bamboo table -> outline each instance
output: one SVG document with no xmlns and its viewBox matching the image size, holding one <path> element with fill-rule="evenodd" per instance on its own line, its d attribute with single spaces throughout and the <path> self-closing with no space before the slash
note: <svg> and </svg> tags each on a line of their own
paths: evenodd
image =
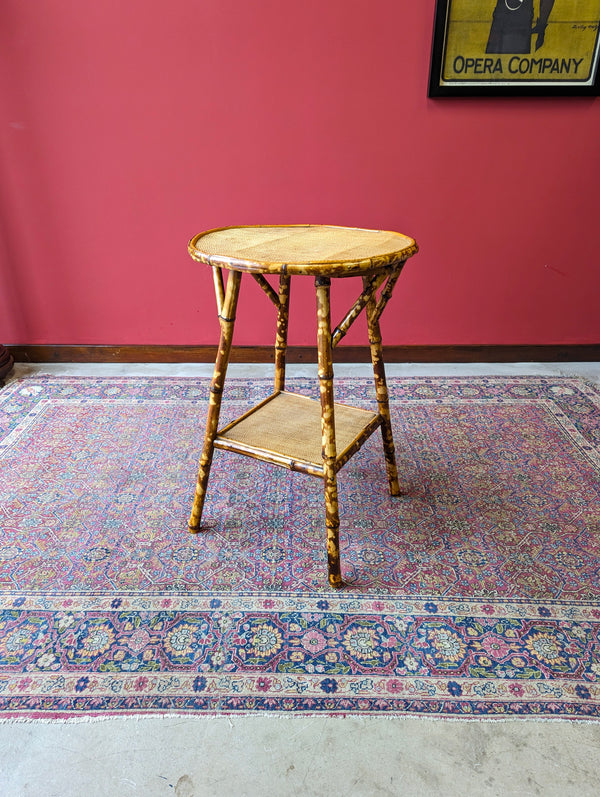
<svg viewBox="0 0 600 797">
<path fill-rule="evenodd" d="M 418 251 L 415 240 L 394 232 L 315 225 L 276 226 L 230 227 L 204 232 L 191 239 L 188 250 L 194 260 L 212 266 L 221 334 L 210 392 L 206 430 L 189 529 L 194 532 L 201 531 L 201 519 L 214 448 L 244 455 L 324 479 L 329 584 L 336 588 L 342 587 L 339 548 L 339 518 L 336 474 L 377 428 L 381 428 L 390 495 L 400 495 L 382 351 L 379 319 L 407 259 Z M 275 382 L 273 395 L 222 429 L 218 430 L 221 400 L 232 343 L 237 301 L 243 271 L 251 274 L 277 308 L 277 327 L 275 349 Z M 318 367 L 320 402 L 285 390 L 285 368 L 291 276 L 312 276 L 316 284 Z M 334 403 L 332 351 L 365 307 L 378 406 L 378 413 Z M 364 290 L 341 322 L 332 332 L 330 313 L 330 278 L 361 276 Z M 278 291 L 274 290 L 264 275 L 278 275 Z M 224 269 L 230 273 L 224 286 Z"/>
</svg>

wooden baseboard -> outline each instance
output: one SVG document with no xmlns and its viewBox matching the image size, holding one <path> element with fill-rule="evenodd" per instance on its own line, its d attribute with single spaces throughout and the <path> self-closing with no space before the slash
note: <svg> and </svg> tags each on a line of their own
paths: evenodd
<svg viewBox="0 0 600 797">
<path fill-rule="evenodd" d="M 0 345 L 0 387 L 3 383 L 5 378 L 9 374 L 13 367 L 14 362 L 13 355 L 9 352 L 5 346 Z"/>
<path fill-rule="evenodd" d="M 587 345 L 530 345 L 436 346 L 384 346 L 384 357 L 387 362 L 436 363 L 517 362 L 600 362 L 600 344 Z M 217 346 L 126 345 L 120 346 L 96 345 L 87 346 L 75 345 L 26 345 L 5 347 L 16 362 L 47 363 L 162 363 L 213 362 L 216 356 Z M 273 362 L 273 348 L 264 346 L 242 346 L 233 348 L 231 362 Z M 340 346 L 334 350 L 334 362 L 370 362 L 370 354 L 368 346 Z M 317 348 L 310 346 L 289 346 L 287 359 L 288 363 L 312 363 L 317 361 Z"/>
</svg>

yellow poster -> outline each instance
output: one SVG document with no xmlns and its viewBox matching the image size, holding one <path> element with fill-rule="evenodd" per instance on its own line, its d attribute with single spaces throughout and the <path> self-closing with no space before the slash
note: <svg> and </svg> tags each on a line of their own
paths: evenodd
<svg viewBox="0 0 600 797">
<path fill-rule="evenodd" d="M 553 86 L 557 84 L 593 87 L 597 77 L 600 0 L 446 0 L 438 3 L 434 49 L 434 62 L 437 56 L 439 86 L 480 85 L 521 85 Z M 435 46 L 441 50 L 436 55 Z"/>
</svg>

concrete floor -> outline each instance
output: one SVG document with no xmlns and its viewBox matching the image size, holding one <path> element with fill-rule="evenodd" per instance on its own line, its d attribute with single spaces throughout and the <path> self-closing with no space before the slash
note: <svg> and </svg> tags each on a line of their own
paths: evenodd
<svg viewBox="0 0 600 797">
<path fill-rule="evenodd" d="M 452 721 L 412 719 L 235 716 L 213 718 L 177 718 L 117 719 L 94 723 L 0 723 L 0 794 L 21 797 L 125 797 L 129 795 L 191 797 L 242 795 L 326 795 L 333 792 L 364 797 L 372 795 L 555 795 L 584 797 L 600 794 L 600 724 L 562 721 Z M 389 376 L 550 374 L 579 375 L 600 386 L 600 363 L 434 365 L 388 365 Z M 212 368 L 206 365 L 18 365 L 12 377 L 39 373 L 109 375 L 210 375 Z M 232 364 L 230 376 L 270 375 L 271 367 Z M 369 365 L 336 365 L 336 375 L 369 375 Z M 315 366 L 290 366 L 290 375 L 315 375 Z"/>
</svg>

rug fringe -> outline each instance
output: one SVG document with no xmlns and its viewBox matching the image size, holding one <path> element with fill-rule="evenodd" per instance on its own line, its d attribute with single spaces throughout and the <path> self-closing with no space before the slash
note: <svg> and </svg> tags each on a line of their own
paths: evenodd
<svg viewBox="0 0 600 797">
<path fill-rule="evenodd" d="M 346 713 L 311 712 L 292 714 L 285 712 L 251 711 L 253 712 L 190 714 L 176 712 L 124 715 L 102 715 L 94 716 L 86 715 L 66 717 L 0 717 L 0 725 L 22 725 L 50 724 L 65 725 L 88 724 L 107 722 L 134 722 L 174 720 L 186 720 L 197 722 L 227 720 L 232 728 L 235 728 L 234 718 L 242 721 L 260 719 L 280 720 L 285 722 L 295 720 L 301 721 L 318 719 L 331 721 L 340 720 L 357 720 L 364 723 L 384 721 L 391 722 L 408 721 L 473 724 L 472 723 L 490 724 L 501 723 L 552 723 L 598 725 L 598 720 L 594 718 L 557 716 L 553 717 L 544 717 L 528 715 L 520 716 L 461 716 L 425 715 L 417 713 L 411 713 L 383 715 L 375 713 L 369 715 Z"/>
</svg>

